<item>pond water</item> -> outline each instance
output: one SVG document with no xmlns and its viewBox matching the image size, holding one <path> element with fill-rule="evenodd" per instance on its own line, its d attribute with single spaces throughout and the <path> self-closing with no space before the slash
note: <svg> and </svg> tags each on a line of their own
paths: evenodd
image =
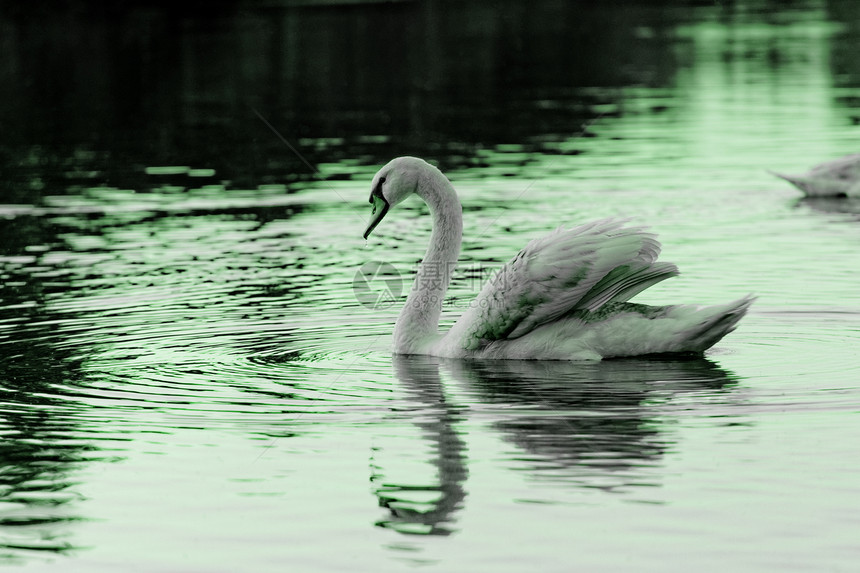
<svg viewBox="0 0 860 573">
<path fill-rule="evenodd" d="M 858 151 L 860 131 L 860 9 L 855 3 L 806 0 L 785 5 L 756 0 L 720 6 L 648 2 L 601 8 L 556 2 L 413 2 L 328 6 L 220 2 L 205 16 L 144 4 L 125 13 L 104 13 L 83 3 L 67 12 L 0 9 L 0 126 L 0 436 L 0 562 L 32 570 L 95 571 L 688 571 L 699 568 L 739 571 L 851 570 L 860 559 L 860 288 L 860 204 L 852 200 L 808 199 L 764 170 L 801 172 L 819 162 Z M 651 226 L 683 274 L 636 297 L 646 303 L 718 303 L 754 292 L 759 298 L 737 330 L 699 359 L 606 361 L 597 363 L 481 362 L 391 356 L 391 329 L 431 228 L 426 206 L 410 201 L 394 209 L 365 243 L 370 178 L 387 159 L 405 153 L 421 155 L 444 168 L 464 202 L 464 252 L 442 319 L 451 325 L 489 271 L 554 227 L 617 214 Z M 356 276 L 366 263 L 389 263 L 396 271 L 372 292 L 396 297 L 369 306 Z"/>
</svg>

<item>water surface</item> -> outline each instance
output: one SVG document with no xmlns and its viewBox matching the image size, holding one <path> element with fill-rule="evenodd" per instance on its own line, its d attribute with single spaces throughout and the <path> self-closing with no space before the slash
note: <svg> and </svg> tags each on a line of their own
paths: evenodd
<svg viewBox="0 0 860 573">
<path fill-rule="evenodd" d="M 0 216 L 0 560 L 33 570 L 94 571 L 256 570 L 673 571 L 720 567 L 737 571 L 848 570 L 860 559 L 858 505 L 860 291 L 856 279 L 860 210 L 854 201 L 808 200 L 764 170 L 797 171 L 858 149 L 858 13 L 852 2 L 803 1 L 786 10 L 761 1 L 727 7 L 644 4 L 622 10 L 542 2 L 447 6 L 426 2 L 341 7 L 237 8 L 223 2 L 208 16 L 140 7 L 126 14 L 2 12 L 3 74 Z M 651 226 L 683 274 L 638 296 L 645 303 L 718 303 L 752 292 L 760 298 L 738 329 L 700 359 L 587 363 L 483 362 L 392 356 L 388 348 L 399 300 L 369 308 L 355 290 L 356 271 L 370 261 L 392 264 L 397 276 L 371 286 L 404 293 L 431 230 L 426 207 L 410 201 L 393 210 L 367 243 L 363 240 L 370 178 L 382 163 L 402 152 L 422 155 L 444 168 L 464 200 L 464 253 L 442 317 L 449 325 L 481 287 L 481 280 L 531 239 L 556 227 L 619 214 Z"/>
</svg>

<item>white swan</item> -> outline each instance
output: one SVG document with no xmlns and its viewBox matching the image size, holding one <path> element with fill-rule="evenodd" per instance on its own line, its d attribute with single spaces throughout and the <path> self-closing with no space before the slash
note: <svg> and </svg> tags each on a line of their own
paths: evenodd
<svg viewBox="0 0 860 573">
<path fill-rule="evenodd" d="M 771 171 L 770 173 L 791 183 L 810 197 L 826 196 L 837 197 L 860 197 L 860 154 L 853 154 L 820 164 L 814 167 L 806 173 L 797 175 L 787 175 Z"/>
<path fill-rule="evenodd" d="M 573 228 L 562 228 L 531 242 L 489 280 L 474 302 L 446 334 L 438 333 L 442 302 L 460 251 L 462 232 L 462 209 L 456 193 L 448 179 L 436 168 L 416 157 L 399 157 L 386 164 L 373 178 L 370 199 L 374 210 L 364 235 L 366 239 L 390 209 L 414 192 L 428 204 L 434 222 L 429 247 L 419 267 L 415 282 L 394 328 L 393 348 L 396 353 L 479 358 L 583 360 L 662 353 L 701 353 L 732 331 L 754 300 L 748 296 L 723 305 L 700 307 L 684 305 L 650 306 L 625 302 L 631 297 L 654 284 L 679 273 L 673 264 L 655 261 L 661 248 L 656 238 L 639 227 L 624 227 L 625 221 L 605 219 Z"/>
</svg>

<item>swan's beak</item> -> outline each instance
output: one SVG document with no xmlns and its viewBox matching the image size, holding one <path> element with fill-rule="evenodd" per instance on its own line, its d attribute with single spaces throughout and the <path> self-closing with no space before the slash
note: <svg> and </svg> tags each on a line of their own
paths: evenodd
<svg viewBox="0 0 860 573">
<path fill-rule="evenodd" d="M 388 211 L 390 206 L 388 202 L 384 198 L 375 193 L 371 194 L 369 202 L 373 205 L 370 221 L 364 233 L 364 238 L 365 240 L 384 217 Z"/>
</svg>

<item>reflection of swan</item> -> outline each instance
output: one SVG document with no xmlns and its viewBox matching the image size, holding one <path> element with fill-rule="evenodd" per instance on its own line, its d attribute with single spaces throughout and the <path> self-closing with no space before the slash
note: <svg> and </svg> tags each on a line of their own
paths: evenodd
<svg viewBox="0 0 860 573">
<path fill-rule="evenodd" d="M 377 525 L 410 534 L 449 535 L 453 530 L 456 512 L 461 509 L 466 495 L 463 485 L 468 474 L 466 467 L 465 444 L 454 426 L 461 418 L 457 408 L 447 403 L 439 375 L 439 365 L 434 358 L 422 356 L 394 356 L 394 364 L 397 377 L 409 394 L 409 398 L 416 403 L 421 410 L 421 415 L 413 416 L 414 423 L 421 428 L 424 439 L 431 443 L 434 454 L 430 462 L 436 469 L 438 485 L 397 484 L 384 477 L 384 467 L 372 478 L 380 506 L 385 507 L 391 512 L 387 519 L 378 521 Z"/>
<path fill-rule="evenodd" d="M 438 484 L 415 486 L 413 477 L 404 486 L 383 477 L 385 467 L 373 478 L 381 505 L 390 509 L 390 516 L 377 524 L 406 533 L 449 534 L 466 497 L 467 447 L 456 428 L 471 409 L 463 405 L 479 404 L 482 419 L 492 419 L 491 426 L 519 450 L 509 454 L 519 467 L 525 466 L 536 476 L 611 491 L 626 487 L 654 485 L 647 468 L 658 463 L 672 444 L 665 427 L 666 410 L 660 405 L 686 393 L 706 392 L 712 405 L 718 395 L 726 396 L 720 403 L 737 400 L 726 388 L 734 385 L 734 376 L 703 357 L 680 360 L 629 359 L 582 363 L 558 361 L 495 361 L 398 355 L 394 357 L 395 373 L 415 408 L 407 408 L 410 418 L 420 429 L 432 452 L 426 461 L 437 469 Z M 459 406 L 450 402 L 440 376 L 440 368 L 456 383 Z M 424 498 L 433 493 L 433 502 L 416 504 L 414 498 Z"/>
<path fill-rule="evenodd" d="M 726 304 L 700 308 L 681 305 L 658 307 L 627 303 L 628 299 L 652 285 L 678 273 L 673 264 L 655 262 L 661 246 L 652 235 L 637 227 L 624 227 L 624 221 L 602 220 L 571 229 L 562 228 L 530 243 L 489 281 L 471 306 L 444 337 L 437 332 L 442 302 L 459 255 L 462 233 L 462 210 L 454 188 L 439 170 L 418 158 L 403 157 L 392 160 L 375 175 L 372 185 L 373 216 L 365 232 L 365 239 L 392 207 L 414 193 L 427 203 L 433 217 L 433 230 L 429 246 L 405 305 L 394 328 L 394 349 L 396 353 L 459 357 L 549 359 L 573 360 L 660 353 L 703 352 L 732 330 L 753 301 L 749 296 Z"/>
<path fill-rule="evenodd" d="M 854 154 L 817 165 L 806 173 L 798 175 L 786 175 L 771 171 L 770 173 L 791 183 L 801 190 L 809 197 L 823 196 L 836 197 L 860 197 L 860 154 Z"/>
<path fill-rule="evenodd" d="M 824 213 L 831 213 L 852 215 L 856 216 L 860 215 L 860 194 L 859 196 L 846 198 L 832 197 L 804 197 L 798 200 L 797 206 L 804 206 L 816 211 Z"/>
<path fill-rule="evenodd" d="M 455 379 L 477 395 L 474 399 L 484 404 L 484 415 L 495 412 L 493 427 L 525 454 L 510 454 L 538 476 L 554 480 L 571 481 L 582 486 L 610 491 L 628 487 L 654 485 L 654 476 L 646 469 L 659 463 L 666 451 L 673 448 L 671 434 L 667 434 L 666 413 L 660 405 L 686 393 L 706 392 L 711 401 L 733 383 L 733 376 L 702 356 L 684 360 L 659 360 L 629 359 L 573 364 L 568 362 L 520 361 L 445 360 L 443 364 Z"/>
</svg>

